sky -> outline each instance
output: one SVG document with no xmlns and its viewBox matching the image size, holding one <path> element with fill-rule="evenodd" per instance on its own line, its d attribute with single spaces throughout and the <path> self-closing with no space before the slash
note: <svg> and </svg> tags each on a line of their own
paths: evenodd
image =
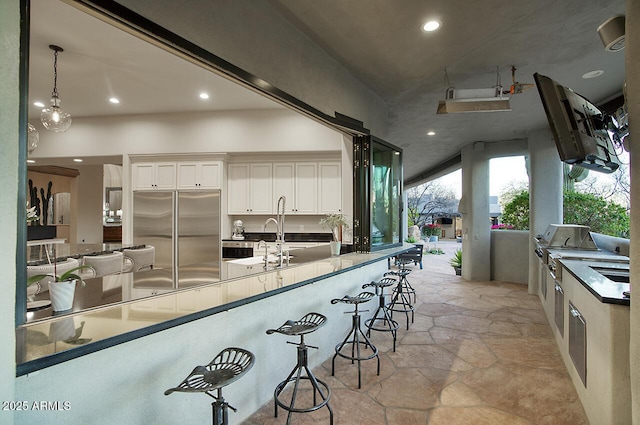
<svg viewBox="0 0 640 425">
<path fill-rule="evenodd" d="M 495 158 L 490 160 L 490 196 L 499 196 L 504 187 L 509 186 L 512 181 L 519 182 L 528 182 L 528 178 L 525 167 L 524 155 L 516 157 L 511 157 Z M 452 188 L 456 194 L 458 200 L 461 196 L 462 187 L 461 180 L 461 169 L 437 179 L 444 185 Z"/>
</svg>

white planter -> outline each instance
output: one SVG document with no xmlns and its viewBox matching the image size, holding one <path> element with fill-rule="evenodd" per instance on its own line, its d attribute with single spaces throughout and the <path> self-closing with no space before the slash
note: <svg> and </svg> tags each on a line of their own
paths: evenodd
<svg viewBox="0 0 640 425">
<path fill-rule="evenodd" d="M 330 243 L 331 254 L 332 256 L 336 256 L 340 255 L 341 243 L 342 242 L 338 242 L 332 241 Z"/>
<path fill-rule="evenodd" d="M 55 312 L 70 310 L 73 306 L 76 284 L 77 280 L 69 280 L 71 281 L 55 282 L 50 282 L 49 285 L 50 298 L 52 305 L 52 310 Z"/>
</svg>

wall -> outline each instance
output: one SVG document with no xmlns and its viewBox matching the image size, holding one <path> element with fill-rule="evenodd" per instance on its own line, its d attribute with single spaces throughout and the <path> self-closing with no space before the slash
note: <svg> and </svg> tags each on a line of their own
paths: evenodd
<svg viewBox="0 0 640 425">
<path fill-rule="evenodd" d="M 529 246 L 529 231 L 505 230 L 491 230 L 491 280 L 511 282 L 526 284 L 528 283 Z"/>
<path fill-rule="evenodd" d="M 118 2 L 127 7 L 237 66 L 267 81 L 276 87 L 331 116 L 337 111 L 361 121 L 377 136 L 385 138 L 387 134 L 387 104 L 360 81 L 355 78 L 342 65 L 285 20 L 266 2 L 258 2 L 251 0 L 240 0 L 217 2 L 206 0 L 190 0 L 188 9 L 180 2 L 159 2 L 152 0 L 124 0 Z"/>
<path fill-rule="evenodd" d="M 16 399 L 14 395 L 15 367 L 15 315 L 16 247 L 17 239 L 16 231 L 18 224 L 16 211 L 26 205 L 26 198 L 19 199 L 17 190 L 19 155 L 18 127 L 19 73 L 19 29 L 20 15 L 18 1 L 0 1 L 0 76 L 0 135 L 0 184 L 3 188 L 0 192 L 0 234 L 2 234 L 2 254 L 0 258 L 0 291 L 3 295 L 0 299 L 0 332 L 3 342 L 0 346 L 0 400 L 12 401 Z M 13 412 L 0 410 L 0 424 L 13 425 Z"/>
<path fill-rule="evenodd" d="M 333 356 L 335 344 L 341 341 L 351 326 L 351 316 L 343 313 L 352 310 L 345 304 L 330 305 L 330 299 L 359 293 L 363 283 L 379 279 L 387 269 L 386 261 L 382 261 L 294 290 L 164 331 L 44 369 L 35 374 L 18 378 L 16 396 L 19 400 L 52 400 L 69 401 L 72 409 L 60 412 L 22 412 L 17 415 L 17 423 L 26 424 L 40 423 L 73 425 L 104 424 L 136 425 L 150 423 L 176 424 L 191 423 L 211 423 L 210 399 L 201 394 L 175 393 L 166 398 L 162 392 L 178 385 L 196 365 L 206 364 L 225 347 L 234 346 L 245 348 L 256 356 L 255 367 L 240 379 L 224 389 L 223 395 L 228 402 L 239 409 L 237 413 L 229 412 L 229 424 L 239 424 L 253 412 L 272 399 L 275 386 L 284 379 L 296 363 L 296 348 L 285 341 L 300 341 L 279 334 L 265 335 L 268 328 L 277 328 L 289 319 L 296 320 L 310 312 L 317 312 L 328 317 L 325 326 L 306 336 L 305 343 L 319 346 L 319 350 L 309 350 L 309 363 L 312 368 Z M 362 320 L 373 314 L 372 308 Z M 106 396 L 96 397 L 97 392 Z"/>
<path fill-rule="evenodd" d="M 75 118 L 70 129 L 64 133 L 42 132 L 38 149 L 32 155 L 33 159 L 41 158 L 105 156 L 129 154 L 163 154 L 213 152 L 237 153 L 250 152 L 256 154 L 263 152 L 293 151 L 304 152 L 331 151 L 338 152 L 343 148 L 342 134 L 292 111 L 282 109 L 276 110 L 231 111 L 200 113 L 133 115 L 111 117 Z"/>
<path fill-rule="evenodd" d="M 102 243 L 103 235 L 103 169 L 103 165 L 82 165 L 77 167 L 81 174 L 76 179 L 77 186 L 76 209 L 77 213 L 75 217 L 77 234 L 74 239 L 78 243 Z"/>
</svg>

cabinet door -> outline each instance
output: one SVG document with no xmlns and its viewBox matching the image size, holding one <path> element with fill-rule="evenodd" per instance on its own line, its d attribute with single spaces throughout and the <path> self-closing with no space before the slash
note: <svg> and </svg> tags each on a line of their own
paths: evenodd
<svg viewBox="0 0 640 425">
<path fill-rule="evenodd" d="M 176 163 L 157 163 L 155 172 L 155 189 L 176 189 Z"/>
<path fill-rule="evenodd" d="M 273 211 L 272 207 L 273 203 L 272 188 L 272 163 L 267 164 L 252 164 L 250 167 L 250 175 L 251 175 L 249 191 L 250 195 L 249 199 L 249 212 L 255 214 L 271 214 Z"/>
<path fill-rule="evenodd" d="M 295 163 L 295 213 L 300 214 L 317 214 L 318 210 L 318 188 L 317 163 Z"/>
<path fill-rule="evenodd" d="M 250 212 L 249 203 L 250 169 L 248 164 L 229 164 L 228 169 L 228 191 L 228 214 L 245 214 Z"/>
<path fill-rule="evenodd" d="M 198 187 L 197 171 L 198 165 L 197 163 L 178 163 L 177 182 L 177 189 L 194 189 Z"/>
<path fill-rule="evenodd" d="M 280 196 L 285 196 L 286 200 L 285 205 L 285 211 L 288 213 L 295 213 L 294 182 L 295 171 L 293 163 L 275 163 L 273 166 L 273 211 L 276 212 L 277 206 L 277 201 Z"/>
<path fill-rule="evenodd" d="M 328 162 L 326 163 L 319 163 L 318 193 L 319 213 L 326 214 L 342 212 L 342 191 L 341 168 L 341 163 L 337 162 Z"/>
<path fill-rule="evenodd" d="M 198 187 L 204 189 L 220 189 L 222 181 L 221 176 L 222 166 L 221 162 L 203 162 L 198 164 L 197 171 L 197 179 Z"/>
<path fill-rule="evenodd" d="M 132 170 L 134 175 L 132 177 L 133 181 L 133 190 L 147 190 L 154 189 L 155 181 L 155 164 L 149 163 L 141 163 L 137 164 L 133 164 Z"/>
</svg>

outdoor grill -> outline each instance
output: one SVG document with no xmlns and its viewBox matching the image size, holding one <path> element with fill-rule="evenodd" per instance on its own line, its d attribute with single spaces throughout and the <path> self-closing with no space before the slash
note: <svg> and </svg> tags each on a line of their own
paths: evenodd
<svg viewBox="0 0 640 425">
<path fill-rule="evenodd" d="M 543 235 L 539 235 L 535 238 L 536 244 L 536 254 L 542 261 L 545 265 L 549 263 L 549 250 L 563 249 L 574 250 L 598 251 L 599 249 L 593 239 L 590 230 L 590 226 L 566 224 L 550 224 Z"/>
</svg>

